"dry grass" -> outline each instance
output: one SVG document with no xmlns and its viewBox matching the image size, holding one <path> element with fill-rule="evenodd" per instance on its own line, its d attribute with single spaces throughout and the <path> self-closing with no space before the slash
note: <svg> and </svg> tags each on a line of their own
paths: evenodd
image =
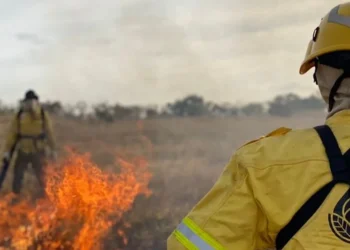
<svg viewBox="0 0 350 250">
<path fill-rule="evenodd" d="M 74 145 L 78 150 L 92 152 L 93 158 L 102 168 L 107 165 L 113 160 L 110 154 L 110 149 L 126 150 L 126 149 L 146 155 L 150 161 L 150 166 L 153 176 L 150 186 L 153 192 L 150 198 L 139 197 L 136 201 L 132 210 L 126 216 L 126 220 L 130 221 L 132 225 L 128 232 L 129 244 L 125 249 L 159 250 L 166 249 L 165 242 L 168 236 L 181 219 L 191 208 L 211 187 L 221 172 L 224 166 L 235 149 L 243 143 L 267 133 L 277 127 L 284 126 L 299 128 L 313 126 L 324 122 L 324 113 L 313 113 L 287 118 L 273 118 L 269 117 L 253 118 L 214 118 L 149 120 L 143 122 L 144 128 L 141 136 L 135 121 L 121 122 L 110 125 L 91 125 L 77 122 L 65 121 L 57 119 L 55 124 L 58 141 L 60 145 Z M 27 178 L 26 185 L 30 188 L 36 185 L 34 178 Z M 1 128 L 8 122 L 8 118 L 2 117 L 0 123 Z M 11 179 L 10 175 L 6 182 L 4 191 L 8 190 Z M 0 136 L 5 136 L 3 128 Z"/>
</svg>

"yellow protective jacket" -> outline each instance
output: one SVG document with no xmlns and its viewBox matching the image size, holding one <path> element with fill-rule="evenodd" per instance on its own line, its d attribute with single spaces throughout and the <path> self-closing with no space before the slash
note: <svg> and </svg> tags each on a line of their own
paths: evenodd
<svg viewBox="0 0 350 250">
<path fill-rule="evenodd" d="M 315 129 L 292 130 L 285 128 L 280 128 L 264 137 L 249 143 L 237 150 L 212 188 L 188 214 L 170 236 L 167 241 L 167 250 L 177 250 L 194 249 L 207 250 L 215 249 L 222 250 L 251 250 L 274 249 L 277 234 L 290 222 L 295 214 L 311 196 L 333 179 L 328 158 L 324 147 L 318 134 Z M 285 246 L 282 250 L 341 250 L 350 249 L 350 193 L 349 184 L 337 183 L 319 208 Z M 338 112 L 325 122 L 334 134 L 343 155 L 350 147 L 350 110 Z M 344 175 L 350 181 L 350 176 Z M 349 162 L 346 169 L 350 169 Z"/>
<path fill-rule="evenodd" d="M 19 135 L 23 137 L 19 139 L 17 145 L 16 149 L 26 153 L 33 153 L 44 150 L 48 148 L 52 150 L 56 150 L 56 143 L 53 131 L 52 123 L 48 113 L 43 110 L 43 114 L 37 114 L 34 120 L 29 113 L 23 111 L 20 115 L 16 114 L 11 121 L 7 136 L 6 141 L 4 148 L 4 152 L 9 152 L 15 143 Z M 36 137 L 43 133 L 45 134 L 44 141 L 40 139 L 36 141 L 30 138 L 25 137 Z"/>
</svg>

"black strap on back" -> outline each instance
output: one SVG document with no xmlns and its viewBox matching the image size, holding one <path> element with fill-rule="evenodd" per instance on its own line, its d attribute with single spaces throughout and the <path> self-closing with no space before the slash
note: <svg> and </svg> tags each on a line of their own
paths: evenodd
<svg viewBox="0 0 350 250">
<path fill-rule="evenodd" d="M 333 180 L 325 185 L 312 196 L 308 199 L 306 203 L 301 207 L 293 217 L 289 223 L 280 231 L 276 238 L 276 246 L 277 250 L 282 250 L 283 248 L 288 242 L 302 227 L 312 216 L 318 209 L 322 204 L 335 185 L 339 183 L 343 183 L 350 184 L 350 166 L 347 166 L 345 159 L 343 156 L 336 139 L 333 133 L 330 128 L 326 124 L 321 126 L 315 127 L 315 129 L 321 139 L 325 149 L 326 154 L 328 158 L 332 175 L 333 176 Z"/>
<path fill-rule="evenodd" d="M 17 134 L 20 134 L 21 129 L 21 125 L 20 118 L 23 112 L 23 111 L 24 110 L 20 109 L 17 114 L 17 118 L 16 116 L 17 122 Z"/>
</svg>

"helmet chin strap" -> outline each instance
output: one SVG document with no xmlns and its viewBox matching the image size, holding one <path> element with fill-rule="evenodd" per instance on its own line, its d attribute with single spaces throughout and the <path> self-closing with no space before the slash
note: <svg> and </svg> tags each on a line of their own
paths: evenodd
<svg viewBox="0 0 350 250">
<path fill-rule="evenodd" d="M 314 60 L 315 67 L 314 65 L 315 70 L 313 76 L 314 81 L 316 84 L 317 86 L 318 84 L 316 74 L 318 67 L 318 60 L 316 60 L 318 59 Z"/>
</svg>

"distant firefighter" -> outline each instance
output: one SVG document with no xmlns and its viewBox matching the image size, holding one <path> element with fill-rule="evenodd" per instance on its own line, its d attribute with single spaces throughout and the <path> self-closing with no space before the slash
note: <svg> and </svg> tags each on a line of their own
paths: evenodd
<svg viewBox="0 0 350 250">
<path fill-rule="evenodd" d="M 25 171 L 30 162 L 41 187 L 41 195 L 44 195 L 43 169 L 46 160 L 51 159 L 55 161 L 57 157 L 56 148 L 56 144 L 53 131 L 52 123 L 48 113 L 43 108 L 40 104 L 38 95 L 32 90 L 28 90 L 25 94 L 24 98 L 21 102 L 21 107 L 13 119 L 10 125 L 7 136 L 3 152 L 3 168 L 0 177 L 0 185 L 2 184 L 9 166 L 13 164 L 14 174 L 12 189 L 15 194 L 19 194 L 22 188 L 22 184 Z"/>
</svg>

